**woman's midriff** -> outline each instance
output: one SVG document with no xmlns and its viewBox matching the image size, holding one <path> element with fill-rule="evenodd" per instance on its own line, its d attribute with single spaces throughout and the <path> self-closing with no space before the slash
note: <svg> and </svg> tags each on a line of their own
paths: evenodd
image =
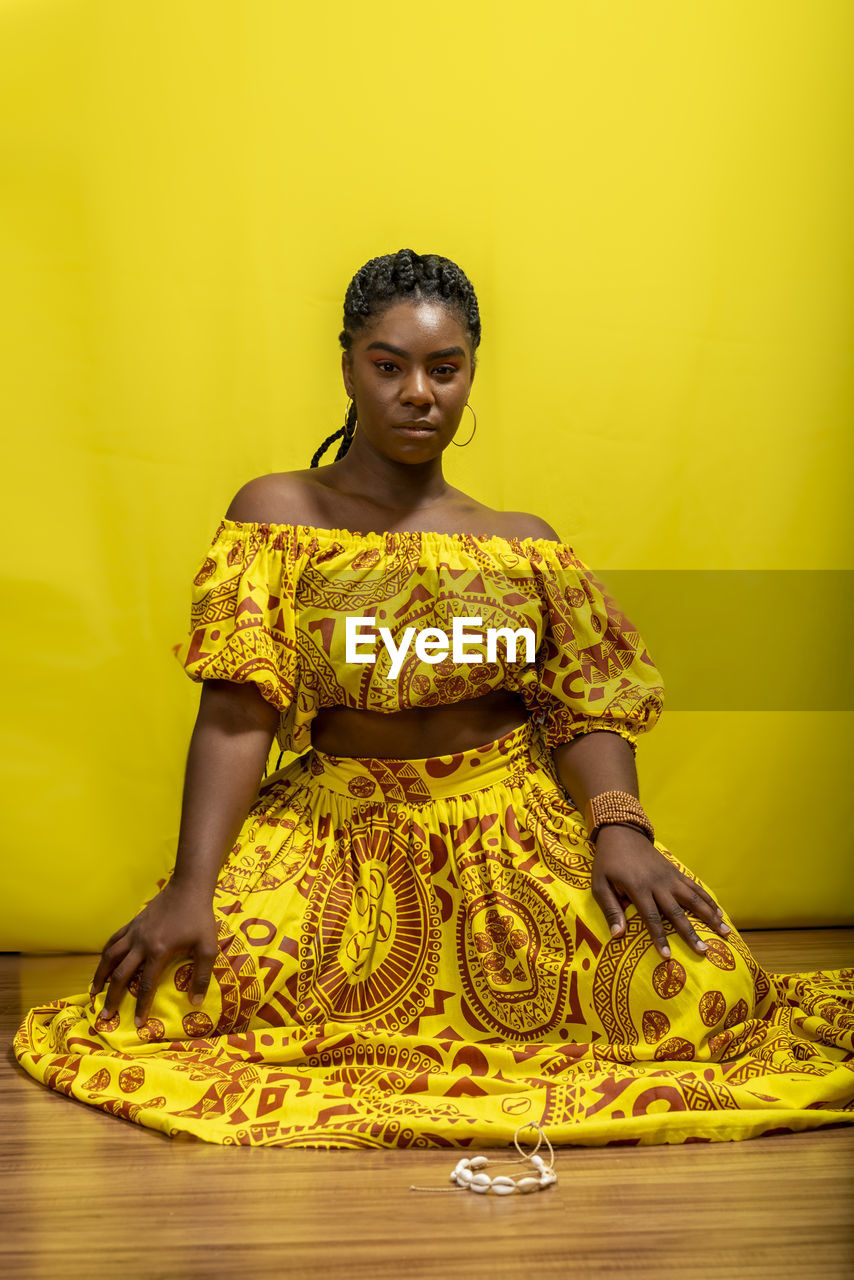
<svg viewBox="0 0 854 1280">
<path fill-rule="evenodd" d="M 530 716 L 520 695 L 509 690 L 493 690 L 481 696 L 444 706 L 411 709 L 393 713 L 372 712 L 343 707 L 324 708 L 315 715 L 311 730 L 312 746 L 328 754 L 343 756 L 369 756 L 379 758 L 416 759 L 466 750 L 494 740 L 525 722 Z"/>
</svg>

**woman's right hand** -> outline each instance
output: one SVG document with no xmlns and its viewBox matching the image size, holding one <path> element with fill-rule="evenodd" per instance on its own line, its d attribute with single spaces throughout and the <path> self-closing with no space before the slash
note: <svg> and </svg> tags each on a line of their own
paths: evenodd
<svg viewBox="0 0 854 1280">
<path fill-rule="evenodd" d="M 145 1021 L 163 970 L 176 957 L 193 956 L 195 961 L 191 983 L 187 994 L 193 1004 L 201 1004 L 207 990 L 217 952 L 217 930 L 211 896 L 169 881 L 154 899 L 134 918 L 110 937 L 104 946 L 89 994 L 94 999 L 109 977 L 110 983 L 100 1018 L 109 1019 L 117 1008 L 131 978 L 141 968 L 135 1019 L 137 1027 Z"/>
</svg>

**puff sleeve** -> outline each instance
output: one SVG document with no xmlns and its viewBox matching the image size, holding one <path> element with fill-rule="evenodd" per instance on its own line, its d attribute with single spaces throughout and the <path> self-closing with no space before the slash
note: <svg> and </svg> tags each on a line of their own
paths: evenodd
<svg viewBox="0 0 854 1280">
<path fill-rule="evenodd" d="M 635 751 L 638 736 L 654 727 L 663 709 L 664 690 L 662 680 L 639 633 L 584 562 L 566 544 L 541 542 L 532 558 L 532 567 L 547 614 L 547 627 L 537 654 L 534 719 L 539 723 L 543 739 L 549 750 L 593 730 L 608 730 L 622 735 Z"/>
<path fill-rule="evenodd" d="M 188 676 L 197 683 L 210 678 L 256 684 L 263 697 L 285 714 L 295 697 L 298 675 L 295 608 L 295 591 L 301 563 L 301 548 L 283 532 L 276 533 L 271 526 L 222 519 L 192 581 L 189 631 L 184 640 L 174 645 L 172 650 Z"/>
</svg>

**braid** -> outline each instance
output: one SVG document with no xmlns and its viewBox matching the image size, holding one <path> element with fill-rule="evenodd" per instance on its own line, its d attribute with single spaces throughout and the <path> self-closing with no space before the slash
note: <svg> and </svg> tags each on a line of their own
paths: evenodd
<svg viewBox="0 0 854 1280">
<path fill-rule="evenodd" d="M 315 467 L 319 465 L 319 460 L 334 439 L 343 436 L 334 460 L 337 461 L 343 457 L 349 449 L 350 441 L 345 433 L 345 427 L 343 426 L 336 431 L 330 434 L 319 447 L 312 458 L 310 466 Z M 356 419 L 356 405 L 352 403 L 348 412 L 346 423 L 346 432 L 351 433 L 354 427 Z"/>
<path fill-rule="evenodd" d="M 339 335 L 339 341 L 344 351 L 349 352 L 356 335 L 397 301 L 438 301 L 454 312 L 468 333 L 472 352 L 472 372 L 476 362 L 476 352 L 481 340 L 481 323 L 477 299 L 473 286 L 461 268 L 447 258 L 435 254 L 419 255 L 407 248 L 394 253 L 373 258 L 358 270 L 348 286 L 344 299 L 343 328 Z M 334 460 L 338 461 L 347 453 L 350 443 L 342 427 L 327 437 L 312 457 L 311 467 L 317 466 L 320 458 L 335 438 L 343 436 Z M 350 405 L 345 430 L 351 432 L 356 421 L 357 412 L 355 403 Z"/>
</svg>

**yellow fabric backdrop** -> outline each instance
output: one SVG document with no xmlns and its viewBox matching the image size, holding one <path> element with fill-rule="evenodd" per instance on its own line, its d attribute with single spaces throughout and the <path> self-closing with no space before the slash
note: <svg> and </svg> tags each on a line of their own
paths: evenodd
<svg viewBox="0 0 854 1280">
<path fill-rule="evenodd" d="M 505 4 L 476 0 L 447 14 L 398 7 L 390 17 L 347 3 L 323 11 L 286 4 L 153 1 L 144 6 L 37 2 L 0 8 L 0 237 L 6 450 L 4 866 L 3 948 L 95 951 L 139 906 L 174 860 L 184 763 L 199 694 L 171 654 L 187 625 L 191 573 L 234 492 L 253 475 L 303 467 L 346 410 L 337 338 L 346 283 L 367 258 L 404 247 L 451 256 L 470 274 L 482 305 L 483 343 L 471 400 L 479 421 L 473 444 L 445 455 L 448 480 L 495 506 L 543 515 L 594 569 L 851 569 L 851 530 L 844 500 L 850 471 L 852 226 L 850 5 L 617 3 Z M 779 711 L 669 711 L 638 751 L 641 791 L 661 839 L 717 892 L 739 927 L 851 923 L 850 709 L 787 711 L 784 696 Z"/>
</svg>

